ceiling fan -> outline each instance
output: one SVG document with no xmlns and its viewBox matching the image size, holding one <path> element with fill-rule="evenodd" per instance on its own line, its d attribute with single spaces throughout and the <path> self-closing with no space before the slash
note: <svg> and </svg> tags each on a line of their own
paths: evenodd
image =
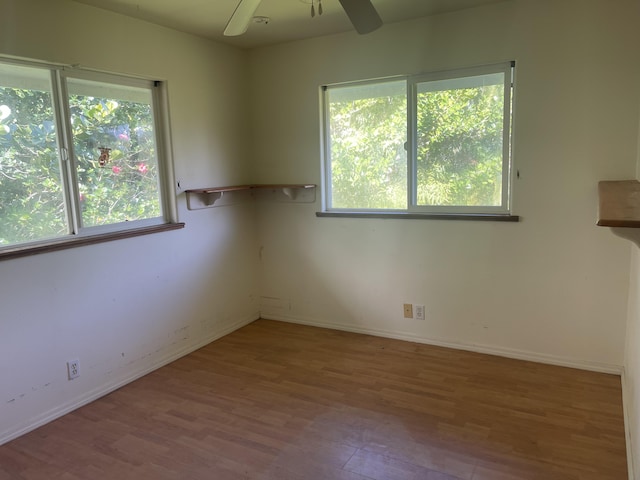
<svg viewBox="0 0 640 480">
<path fill-rule="evenodd" d="M 382 25 L 382 20 L 370 0 L 339 0 L 339 1 L 354 27 L 359 34 L 365 34 L 375 30 Z M 242 35 L 246 31 L 261 0 L 240 0 L 224 31 L 224 36 L 235 36 Z M 319 14 L 322 14 L 322 0 L 317 0 Z M 312 16 L 315 15 L 314 3 L 311 0 L 312 10 Z"/>
</svg>

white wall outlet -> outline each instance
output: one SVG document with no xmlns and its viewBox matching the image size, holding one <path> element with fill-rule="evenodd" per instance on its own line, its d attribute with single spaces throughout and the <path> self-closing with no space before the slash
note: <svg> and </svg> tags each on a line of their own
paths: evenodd
<svg viewBox="0 0 640 480">
<path fill-rule="evenodd" d="M 76 378 L 80 376 L 79 363 L 79 359 L 75 359 L 67 362 L 68 375 L 68 379 L 71 380 Z"/>
<path fill-rule="evenodd" d="M 404 318 L 413 318 L 413 306 L 414 305 L 405 303 L 403 306 Z"/>
<path fill-rule="evenodd" d="M 423 305 L 415 305 L 415 319 L 418 320 L 425 320 L 425 306 Z"/>
</svg>

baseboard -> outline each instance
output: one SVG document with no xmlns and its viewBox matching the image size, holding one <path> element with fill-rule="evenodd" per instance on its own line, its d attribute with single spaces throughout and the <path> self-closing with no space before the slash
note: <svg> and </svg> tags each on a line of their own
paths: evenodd
<svg viewBox="0 0 640 480">
<path fill-rule="evenodd" d="M 513 349 L 445 340 L 418 336 L 410 333 L 376 329 L 360 326 L 354 326 L 335 323 L 318 321 L 313 319 L 261 312 L 261 318 L 285 322 L 364 334 L 444 347 L 504 357 L 509 358 L 578 369 L 602 373 L 622 375 L 623 366 L 595 362 L 591 362 Z"/>
<path fill-rule="evenodd" d="M 197 350 L 222 337 L 257 320 L 259 316 L 253 316 L 244 318 L 204 339 L 196 344 L 188 346 L 157 361 L 143 369 L 112 381 L 66 403 L 38 416 L 11 430 L 0 433 L 0 445 L 8 442 L 40 427 L 98 399 L 184 356 Z"/>
<path fill-rule="evenodd" d="M 623 408 L 624 423 L 625 431 L 626 448 L 628 471 L 628 480 L 635 480 L 635 464 L 633 454 L 630 417 L 629 412 L 629 408 L 631 407 L 628 394 L 629 390 L 627 384 L 627 376 L 624 367 L 621 376 Z"/>
</svg>

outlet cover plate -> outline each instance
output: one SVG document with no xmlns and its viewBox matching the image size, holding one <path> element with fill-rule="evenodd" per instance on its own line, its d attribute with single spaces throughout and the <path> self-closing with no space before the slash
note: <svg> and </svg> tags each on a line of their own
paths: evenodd
<svg viewBox="0 0 640 480">
<path fill-rule="evenodd" d="M 67 362 L 68 378 L 70 380 L 74 379 L 80 376 L 79 363 L 79 359 L 74 359 Z"/>
</svg>

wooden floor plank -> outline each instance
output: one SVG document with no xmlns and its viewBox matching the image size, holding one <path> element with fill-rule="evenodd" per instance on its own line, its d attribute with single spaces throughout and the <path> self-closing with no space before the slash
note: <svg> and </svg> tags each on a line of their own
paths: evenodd
<svg viewBox="0 0 640 480">
<path fill-rule="evenodd" d="M 66 416 L 0 447 L 0 479 L 78 480 L 92 478 L 125 480 L 222 479 L 292 479 L 362 480 L 372 479 L 481 480 L 620 480 L 627 479 L 620 377 L 376 337 L 263 320 L 259 320 Z"/>
</svg>

